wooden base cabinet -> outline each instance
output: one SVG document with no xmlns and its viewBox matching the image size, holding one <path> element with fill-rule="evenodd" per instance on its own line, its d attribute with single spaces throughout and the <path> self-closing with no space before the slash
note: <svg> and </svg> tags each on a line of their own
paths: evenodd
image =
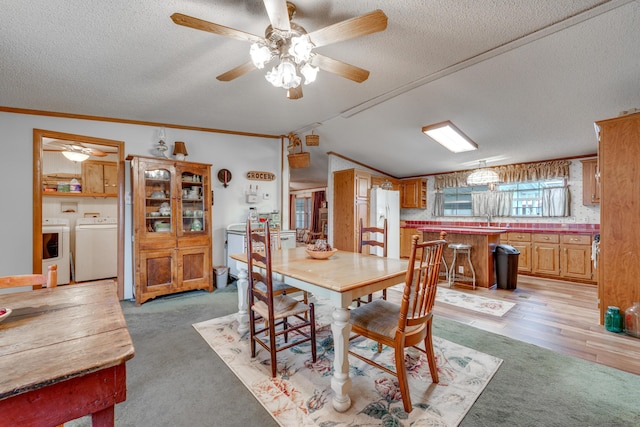
<svg viewBox="0 0 640 427">
<path fill-rule="evenodd" d="M 411 252 L 412 236 L 417 235 L 422 236 L 422 232 L 420 232 L 415 228 L 410 228 L 406 227 L 401 229 L 400 238 L 400 258 L 409 258 Z"/>
<path fill-rule="evenodd" d="M 532 273 L 531 250 L 531 233 L 508 232 L 501 236 L 501 242 L 506 243 L 518 250 L 521 253 L 518 257 L 518 273 Z"/>
<path fill-rule="evenodd" d="M 591 236 L 587 235 L 563 235 L 561 242 L 561 273 L 562 277 L 579 279 L 592 280 L 591 241 Z"/>
<path fill-rule="evenodd" d="M 560 262 L 559 253 L 560 249 L 559 242 L 559 234 L 532 233 L 532 272 L 535 274 L 554 276 L 560 276 Z"/>
<path fill-rule="evenodd" d="M 135 298 L 138 305 L 158 296 L 198 289 L 213 291 L 211 219 L 210 165 L 205 164 L 138 156 L 130 156 L 126 159 L 131 161 L 133 200 L 133 237 L 135 265 Z"/>
</svg>

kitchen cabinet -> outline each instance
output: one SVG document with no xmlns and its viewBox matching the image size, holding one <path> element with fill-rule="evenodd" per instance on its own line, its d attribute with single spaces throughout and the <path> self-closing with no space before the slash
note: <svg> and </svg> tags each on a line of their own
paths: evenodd
<svg viewBox="0 0 640 427">
<path fill-rule="evenodd" d="M 117 194 L 118 176 L 118 172 L 117 163 L 113 162 L 106 162 L 88 160 L 82 163 L 82 193 L 103 194 Z"/>
<path fill-rule="evenodd" d="M 561 276 L 569 279 L 574 278 L 581 279 L 592 280 L 591 243 L 591 235 L 566 234 L 561 236 L 561 246 L 560 250 L 561 260 Z"/>
<path fill-rule="evenodd" d="M 582 165 L 583 187 L 583 205 L 587 206 L 600 205 L 600 183 L 598 179 L 598 163 L 597 159 L 581 160 Z"/>
<path fill-rule="evenodd" d="M 349 169 L 333 172 L 333 246 L 338 249 L 357 253 L 358 247 L 359 222 L 361 218 L 365 227 L 369 225 L 369 189 L 371 185 L 371 177 L 370 173 L 355 169 Z"/>
<path fill-rule="evenodd" d="M 597 122 L 598 138 L 598 157 L 600 177 L 600 250 L 597 266 L 600 315 L 600 322 L 603 323 L 604 314 L 609 306 L 617 306 L 623 312 L 635 302 L 640 300 L 640 263 L 637 258 L 640 253 L 640 228 L 638 224 L 638 213 L 640 209 L 640 193 L 638 186 L 640 179 L 640 113 L 637 113 Z"/>
<path fill-rule="evenodd" d="M 126 159 L 131 161 L 133 212 L 133 231 L 135 279 L 135 297 L 137 306 L 150 299 L 163 295 L 197 289 L 213 290 L 211 223 L 210 165 L 205 164 L 138 156 L 130 156 Z"/>
<path fill-rule="evenodd" d="M 399 180 L 396 179 L 383 176 L 376 175 L 372 175 L 371 178 L 371 187 L 376 187 L 374 186 L 382 187 L 382 184 L 388 181 L 392 184 L 392 190 L 399 191 L 400 191 L 400 184 Z"/>
<path fill-rule="evenodd" d="M 560 276 L 560 265 L 559 250 L 560 252 L 559 238 L 559 234 L 543 233 L 534 233 L 531 235 L 532 245 L 532 272 L 535 274 L 539 274 L 553 276 Z"/>
<path fill-rule="evenodd" d="M 417 228 L 411 228 L 407 227 L 401 228 L 400 239 L 400 258 L 409 258 L 411 250 L 412 236 L 417 235 L 422 236 L 422 232 L 419 232 Z"/>
<path fill-rule="evenodd" d="M 531 258 L 531 233 L 511 232 L 501 235 L 501 243 L 505 243 L 517 249 L 520 253 L 518 257 L 518 273 L 531 273 L 532 269 Z"/>
<path fill-rule="evenodd" d="M 427 205 L 427 182 L 426 178 L 413 178 L 411 179 L 405 179 L 401 180 L 401 208 L 417 208 L 426 209 Z"/>
</svg>

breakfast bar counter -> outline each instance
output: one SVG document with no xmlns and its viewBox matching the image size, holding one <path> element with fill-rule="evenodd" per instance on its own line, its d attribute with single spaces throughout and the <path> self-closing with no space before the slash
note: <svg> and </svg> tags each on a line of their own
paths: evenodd
<svg viewBox="0 0 640 427">
<path fill-rule="evenodd" d="M 463 243 L 472 245 L 471 259 L 476 275 L 476 286 L 487 288 L 494 286 L 496 282 L 494 270 L 493 251 L 496 245 L 500 244 L 500 235 L 509 231 L 505 228 L 482 226 L 474 227 L 452 226 L 421 226 L 416 229 L 423 233 L 423 240 L 436 240 L 440 238 L 440 232 L 445 231 L 447 234 L 446 239 L 448 243 Z M 449 269 L 455 268 L 457 270 L 460 265 L 465 269 L 465 276 L 468 268 L 467 262 L 464 257 L 457 259 L 456 266 L 452 266 L 453 251 L 446 246 L 443 255 Z M 470 286 L 473 284 L 469 281 Z"/>
</svg>

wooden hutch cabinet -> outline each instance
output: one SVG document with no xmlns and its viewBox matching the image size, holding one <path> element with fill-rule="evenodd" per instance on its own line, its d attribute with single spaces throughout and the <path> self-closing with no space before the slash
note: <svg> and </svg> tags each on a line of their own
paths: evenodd
<svg viewBox="0 0 640 427">
<path fill-rule="evenodd" d="M 138 305 L 150 299 L 163 295 L 198 289 L 213 291 L 211 219 L 210 165 L 183 161 L 129 155 L 126 159 L 131 161 L 133 210 L 133 240 L 135 265 L 135 298 Z"/>
<path fill-rule="evenodd" d="M 359 222 L 362 217 L 365 228 L 369 223 L 369 190 L 371 186 L 371 174 L 357 169 L 350 169 L 333 172 L 333 246 L 338 249 L 357 253 L 357 247 L 359 234 Z"/>
<path fill-rule="evenodd" d="M 640 263 L 637 258 L 640 253 L 640 218 L 638 214 L 640 210 L 640 192 L 638 188 L 640 177 L 640 113 L 633 114 L 597 122 L 598 136 L 598 159 L 601 189 L 600 200 L 600 251 L 597 264 L 600 317 L 601 324 L 608 306 L 617 306 L 623 312 L 635 302 L 640 301 Z"/>
</svg>

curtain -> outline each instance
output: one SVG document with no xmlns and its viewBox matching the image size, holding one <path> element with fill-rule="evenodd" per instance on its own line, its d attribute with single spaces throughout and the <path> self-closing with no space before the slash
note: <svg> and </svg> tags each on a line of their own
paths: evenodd
<svg viewBox="0 0 640 427">
<path fill-rule="evenodd" d="M 290 222 L 289 227 L 290 230 L 295 230 L 296 228 L 296 209 L 295 196 L 296 195 L 292 194 L 289 197 L 289 206 L 290 210 L 289 219 Z"/>
<path fill-rule="evenodd" d="M 570 216 L 570 197 L 569 188 L 566 186 L 564 187 L 546 188 L 542 190 L 542 217 L 553 217 Z"/>
<path fill-rule="evenodd" d="M 495 197 L 494 210 L 492 214 L 494 216 L 511 216 L 512 212 L 513 191 L 496 191 Z"/>
<path fill-rule="evenodd" d="M 444 216 L 444 193 L 439 192 L 435 192 L 435 197 L 433 211 L 433 216 L 436 217 Z"/>
<path fill-rule="evenodd" d="M 492 215 L 494 198 L 493 192 L 489 191 L 484 192 L 472 192 L 471 196 L 472 200 L 472 212 L 473 216 L 479 216 Z"/>
<path fill-rule="evenodd" d="M 521 164 L 514 164 L 491 168 L 497 172 L 502 182 L 507 183 L 533 181 L 557 178 L 569 178 L 569 169 L 571 162 L 567 160 L 557 160 L 553 161 Z M 462 171 L 434 176 L 435 190 L 455 187 L 467 187 L 467 176 L 473 171 Z"/>
<path fill-rule="evenodd" d="M 317 191 L 312 193 L 312 200 L 311 211 L 310 224 L 309 229 L 313 232 L 320 232 L 319 215 L 319 209 L 321 208 L 322 204 L 325 200 L 325 191 Z"/>
<path fill-rule="evenodd" d="M 513 193 L 512 191 L 486 191 L 484 192 L 474 192 L 471 194 L 472 198 L 472 212 L 473 216 L 482 216 L 489 215 L 493 217 L 500 216 L 511 216 Z"/>
</svg>

